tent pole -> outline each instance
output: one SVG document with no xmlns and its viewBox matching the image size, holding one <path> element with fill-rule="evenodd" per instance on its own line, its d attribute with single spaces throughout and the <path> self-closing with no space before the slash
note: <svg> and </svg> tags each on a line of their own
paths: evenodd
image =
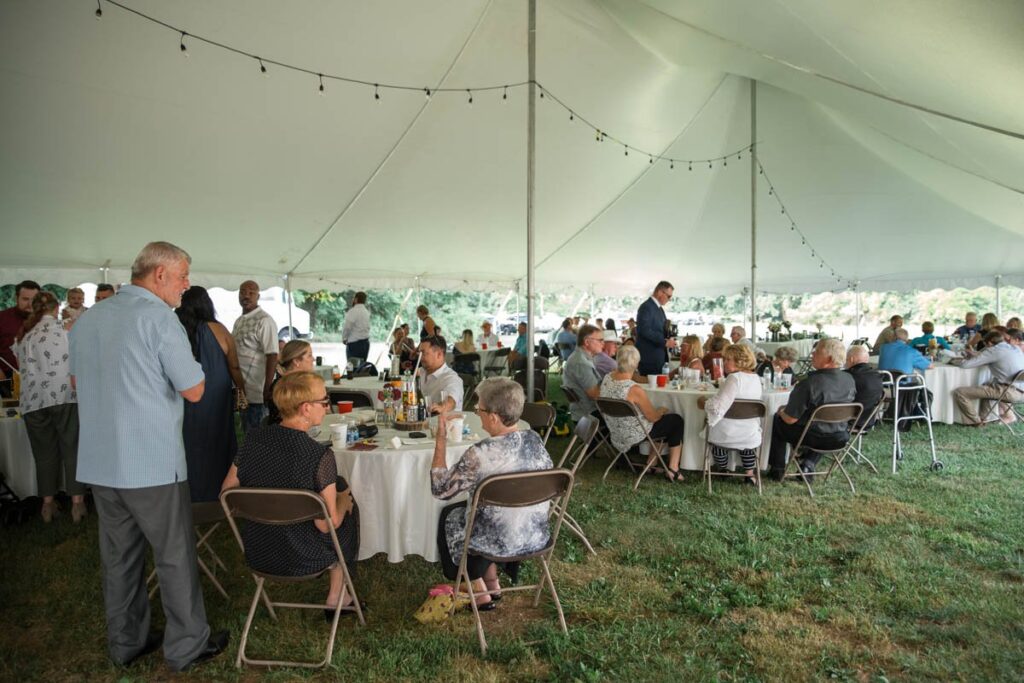
<svg viewBox="0 0 1024 683">
<path fill-rule="evenodd" d="M 109 274 L 109 270 L 111 261 L 109 259 L 103 264 L 105 265 L 101 268 L 102 276 L 102 283 L 104 284 L 108 283 Z"/>
<path fill-rule="evenodd" d="M 527 284 L 527 319 L 526 400 L 532 403 L 534 395 L 534 300 L 534 213 L 536 110 L 536 0 L 528 0 L 528 78 L 529 86 L 527 114 L 527 187 L 526 232 L 527 262 L 526 266 Z"/>
<path fill-rule="evenodd" d="M 995 311 L 997 318 L 1002 318 L 1001 309 L 1001 283 L 1002 275 L 995 275 Z"/>
<path fill-rule="evenodd" d="M 290 280 L 290 276 L 286 274 L 284 277 L 285 281 L 285 286 L 288 305 L 288 312 L 289 340 L 291 340 L 294 329 L 292 318 L 292 297 Z"/>
<path fill-rule="evenodd" d="M 757 338 L 756 321 L 756 292 L 757 256 L 756 208 L 757 186 L 757 167 L 756 128 L 757 121 L 756 112 L 756 80 L 750 79 L 750 114 L 751 118 L 750 129 L 750 162 L 751 188 L 750 194 L 751 206 L 751 273 L 750 296 L 750 339 L 756 343 Z"/>
<path fill-rule="evenodd" d="M 859 282 L 855 286 L 855 295 L 856 317 L 856 337 L 857 339 L 861 338 L 860 328 L 861 320 L 861 312 L 862 308 L 861 301 L 861 294 L 859 288 Z"/>
</svg>

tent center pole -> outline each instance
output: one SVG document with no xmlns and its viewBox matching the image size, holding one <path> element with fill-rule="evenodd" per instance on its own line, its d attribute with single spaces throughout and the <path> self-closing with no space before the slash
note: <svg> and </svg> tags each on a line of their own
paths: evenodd
<svg viewBox="0 0 1024 683">
<path fill-rule="evenodd" d="M 757 338 L 756 321 L 757 240 L 756 209 L 757 187 L 757 166 L 756 127 L 757 122 L 756 109 L 756 80 L 750 79 L 750 157 L 751 161 L 750 165 L 751 185 L 750 193 L 751 207 L 751 269 L 750 292 L 750 339 L 756 343 Z"/>
<path fill-rule="evenodd" d="M 292 340 L 292 334 L 294 330 L 292 316 L 292 302 L 291 281 L 290 276 L 286 274 L 284 277 L 287 301 L 288 305 L 288 339 Z"/>
<path fill-rule="evenodd" d="M 1002 275 L 995 275 L 995 311 L 997 318 L 1002 318 L 1001 309 L 1001 283 Z"/>
<path fill-rule="evenodd" d="M 861 322 L 861 313 L 862 309 L 861 298 L 861 294 L 858 286 L 855 290 L 856 322 L 856 338 L 859 339 L 861 338 L 860 326 Z"/>
<path fill-rule="evenodd" d="M 527 175 L 526 238 L 527 262 L 526 266 L 527 286 L 527 347 L 526 370 L 526 400 L 531 403 L 534 399 L 534 265 L 534 202 L 535 178 L 536 98 L 536 0 L 528 0 L 528 79 L 529 85 L 527 113 Z"/>
</svg>

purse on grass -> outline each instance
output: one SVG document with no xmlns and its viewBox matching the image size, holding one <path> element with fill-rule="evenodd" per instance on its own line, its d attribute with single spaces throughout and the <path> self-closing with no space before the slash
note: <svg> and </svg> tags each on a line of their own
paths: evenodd
<svg viewBox="0 0 1024 683">
<path fill-rule="evenodd" d="M 446 584 L 442 584 L 430 589 L 428 597 L 424 602 L 413 615 L 421 624 L 441 623 L 447 620 L 451 612 L 453 601 L 457 611 L 469 605 L 470 600 L 468 595 L 464 594 L 455 595 L 453 586 Z"/>
</svg>

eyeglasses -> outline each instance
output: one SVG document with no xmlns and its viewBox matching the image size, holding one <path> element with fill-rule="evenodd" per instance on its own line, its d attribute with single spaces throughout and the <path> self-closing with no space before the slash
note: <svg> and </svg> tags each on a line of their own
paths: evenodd
<svg viewBox="0 0 1024 683">
<path fill-rule="evenodd" d="M 309 401 L 305 401 L 304 403 L 318 404 L 325 407 L 329 407 L 331 402 L 329 396 L 325 395 L 322 399 Z"/>
<path fill-rule="evenodd" d="M 495 414 L 491 411 L 484 409 L 478 406 L 478 407 L 474 408 L 476 413 L 487 414 Z"/>
<path fill-rule="evenodd" d="M 597 337 L 591 336 L 593 337 L 587 337 L 586 340 L 589 341 L 595 342 L 601 344 L 603 344 L 603 337 Z"/>
</svg>

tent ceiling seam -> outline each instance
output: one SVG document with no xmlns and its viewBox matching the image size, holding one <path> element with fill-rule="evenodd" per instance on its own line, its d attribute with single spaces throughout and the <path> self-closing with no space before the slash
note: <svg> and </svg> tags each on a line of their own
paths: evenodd
<svg viewBox="0 0 1024 683">
<path fill-rule="evenodd" d="M 394 155 L 425 112 L 432 101 L 428 98 L 422 105 L 405 129 L 385 156 L 380 162 L 360 188 L 323 233 L 310 248 L 292 267 L 287 275 L 292 276 L 296 270 L 323 242 L 333 231 L 345 216 L 358 201 Z M 464 54 L 469 44 L 481 25 L 494 0 L 488 0 L 461 47 L 435 86 L 435 90 L 443 86 L 450 74 Z"/>
</svg>

